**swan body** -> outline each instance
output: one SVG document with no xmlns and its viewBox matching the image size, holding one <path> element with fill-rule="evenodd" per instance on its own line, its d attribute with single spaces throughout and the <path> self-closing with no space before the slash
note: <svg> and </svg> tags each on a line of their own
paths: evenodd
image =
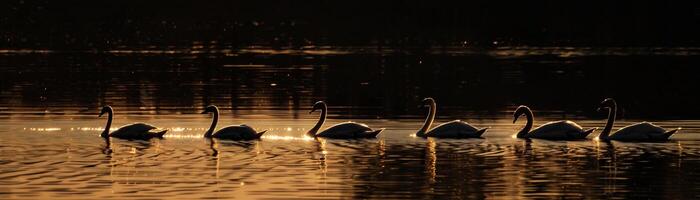
<svg viewBox="0 0 700 200">
<path fill-rule="evenodd" d="M 459 120 L 455 120 L 448 122 L 444 123 L 433 128 L 425 134 L 428 137 L 451 138 L 480 138 L 481 136 L 488 128 L 479 129 L 471 125 L 466 122 Z"/>
<path fill-rule="evenodd" d="M 606 138 L 610 140 L 629 141 L 664 141 L 669 139 L 671 135 L 678 131 L 680 129 L 673 129 L 668 131 L 656 125 L 646 122 L 634 124 L 621 128 L 613 134 Z"/>
<path fill-rule="evenodd" d="M 202 114 L 211 113 L 214 115 L 211 126 L 203 137 L 224 139 L 233 140 L 249 140 L 258 139 L 267 131 L 257 132 L 251 127 L 244 124 L 242 125 L 235 125 L 229 126 L 222 128 L 215 132 L 214 131 L 218 122 L 219 114 L 218 106 L 210 105 L 205 110 Z"/>
<path fill-rule="evenodd" d="M 343 122 L 345 123 L 340 123 L 330 127 L 320 132 L 315 135 L 316 137 L 337 138 L 343 138 L 347 139 L 352 138 L 374 138 L 384 129 L 377 130 L 373 130 L 365 124 L 358 123 L 352 122 Z"/>
<path fill-rule="evenodd" d="M 366 138 L 375 138 L 383 129 L 374 130 L 369 127 L 365 124 L 352 122 L 346 122 L 334 125 L 320 132 L 318 132 L 321 127 L 325 121 L 327 113 L 327 107 L 324 101 L 320 101 L 315 103 L 310 113 L 318 109 L 321 109 L 321 116 L 319 120 L 315 126 L 307 132 L 307 135 L 314 137 L 319 137 L 341 139 Z"/>
<path fill-rule="evenodd" d="M 574 122 L 567 120 L 549 122 L 531 130 L 534 121 L 534 117 L 531 110 L 526 106 L 519 106 L 514 113 L 514 119 L 513 123 L 515 123 L 520 116 L 525 115 L 527 119 L 527 122 L 525 126 L 516 136 L 519 138 L 531 138 L 553 140 L 577 140 L 584 139 L 597 128 L 585 130 L 579 125 Z"/>
<path fill-rule="evenodd" d="M 481 136 L 488 128 L 479 129 L 473 126 L 466 122 L 459 120 L 455 120 L 441 124 L 431 129 L 430 128 L 434 120 L 436 111 L 436 104 L 433 98 L 425 98 L 423 101 L 424 104 L 429 107 L 429 112 L 423 127 L 416 133 L 416 136 L 423 137 L 451 138 L 480 138 Z"/>
<path fill-rule="evenodd" d="M 611 134 L 612 129 L 615 121 L 616 115 L 617 105 L 614 99 L 609 98 L 602 101 L 599 110 L 604 109 L 608 109 L 608 120 L 604 129 L 601 133 L 598 138 L 602 140 L 634 141 L 665 141 L 669 139 L 671 135 L 677 132 L 681 128 L 673 129 L 668 131 L 659 126 L 646 122 L 638 123 L 626 126 Z"/>
<path fill-rule="evenodd" d="M 125 125 L 110 133 L 109 132 L 112 123 L 113 117 L 113 110 L 111 106 L 104 106 L 99 116 L 101 116 L 105 113 L 108 113 L 108 121 L 104 131 L 101 135 L 101 137 L 113 137 L 125 139 L 143 139 L 158 138 L 162 138 L 167 131 L 167 130 L 158 128 L 152 125 L 143 123 L 136 123 Z"/>
<path fill-rule="evenodd" d="M 266 131 L 257 132 L 252 128 L 246 125 L 234 125 L 232 126 L 228 126 L 221 129 L 212 134 L 212 138 L 226 139 L 235 140 L 246 140 L 259 139 Z"/>
<path fill-rule="evenodd" d="M 534 138 L 554 140 L 582 139 L 583 139 L 595 129 L 590 129 L 585 131 L 582 127 L 574 122 L 567 120 L 562 120 L 560 121 L 548 122 L 530 131 L 525 137 L 530 138 Z M 590 132 L 585 133 L 589 130 Z"/>
</svg>

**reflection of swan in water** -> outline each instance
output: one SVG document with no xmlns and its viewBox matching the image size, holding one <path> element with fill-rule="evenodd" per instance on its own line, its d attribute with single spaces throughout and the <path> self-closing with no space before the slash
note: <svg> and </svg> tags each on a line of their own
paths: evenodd
<svg viewBox="0 0 700 200">
<path fill-rule="evenodd" d="M 676 132 L 682 128 L 674 129 L 667 131 L 660 127 L 647 122 L 637 123 L 623 127 L 614 133 L 610 134 L 614 124 L 616 115 L 617 105 L 614 99 L 608 98 L 601 102 L 599 110 L 604 109 L 608 109 L 608 119 L 605 127 L 598 138 L 602 140 L 634 141 L 665 141 Z"/>
<path fill-rule="evenodd" d="M 220 153 L 219 148 L 222 147 L 239 147 L 244 149 L 247 151 L 251 151 L 255 149 L 250 148 L 254 146 L 258 143 L 251 143 L 247 141 L 236 141 L 224 140 L 220 140 L 216 138 L 206 138 L 209 143 L 209 147 L 212 151 L 212 157 L 217 157 Z"/>
<path fill-rule="evenodd" d="M 514 113 L 514 118 L 513 123 L 515 123 L 520 116 L 525 115 L 528 120 L 524 128 L 515 135 L 519 138 L 532 138 L 554 140 L 568 140 L 585 139 L 587 135 L 597 129 L 595 128 L 585 130 L 577 124 L 571 121 L 566 120 L 549 122 L 538 127 L 533 130 L 531 130 L 534 120 L 532 111 L 526 106 L 520 105 Z"/>
<path fill-rule="evenodd" d="M 423 101 L 424 105 L 429 107 L 429 111 L 423 126 L 416 134 L 416 136 L 423 137 L 453 138 L 479 138 L 488 128 L 478 129 L 464 121 L 456 120 L 444 123 L 432 129 L 430 129 L 435 117 L 436 109 L 436 104 L 433 98 L 425 98 Z"/>
<path fill-rule="evenodd" d="M 113 151 L 111 148 L 111 142 L 109 138 L 108 137 L 104 137 L 106 138 L 103 138 L 105 142 L 105 146 L 102 150 L 103 154 L 110 156 L 111 156 L 111 155 Z"/>
<path fill-rule="evenodd" d="M 219 114 L 219 109 L 213 105 L 209 105 L 201 114 L 213 113 L 213 119 L 210 127 L 205 134 L 204 137 L 210 138 L 214 138 L 236 140 L 245 140 L 258 139 L 267 131 L 257 132 L 251 127 L 246 125 L 234 125 L 225 127 L 215 132 L 214 131 L 218 122 Z"/>
<path fill-rule="evenodd" d="M 218 156 L 219 152 L 215 144 L 215 142 L 213 138 L 207 138 L 209 141 L 210 146 L 209 146 L 212 151 L 212 156 L 217 158 L 218 160 Z"/>
<path fill-rule="evenodd" d="M 310 112 L 311 113 L 318 109 L 321 109 L 321 115 L 319 120 L 315 126 L 306 133 L 310 136 L 316 137 L 335 138 L 341 139 L 360 138 L 375 138 L 383 129 L 373 130 L 367 126 L 368 125 L 352 122 L 346 122 L 337 124 L 318 133 L 317 133 L 325 121 L 327 113 L 327 107 L 324 101 L 317 101 Z"/>
<path fill-rule="evenodd" d="M 513 140 L 512 146 L 514 151 L 513 150 L 514 155 L 523 156 L 528 156 L 532 154 L 532 140 Z"/>
<path fill-rule="evenodd" d="M 104 113 L 108 113 L 108 119 L 107 124 L 104 131 L 99 135 L 102 137 L 113 137 L 127 139 L 148 139 L 156 137 L 161 138 L 168 130 L 158 128 L 154 126 L 148 124 L 142 123 L 136 123 L 122 126 L 117 130 L 110 133 L 109 132 L 113 119 L 113 110 L 111 106 L 104 106 L 99 116 L 101 117 Z"/>
</svg>

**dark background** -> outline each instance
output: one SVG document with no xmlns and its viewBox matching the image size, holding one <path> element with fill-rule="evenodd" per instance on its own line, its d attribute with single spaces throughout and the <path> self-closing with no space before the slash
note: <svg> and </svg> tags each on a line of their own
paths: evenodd
<svg viewBox="0 0 700 200">
<path fill-rule="evenodd" d="M 604 97 L 618 98 L 623 117 L 677 119 L 699 117 L 698 96 L 700 53 L 700 7 L 698 3 L 663 1 L 529 1 L 525 2 L 491 1 L 430 2 L 426 1 L 64 1 L 0 1 L 0 109 L 1 114 L 94 114 L 101 105 L 109 104 L 134 114 L 154 113 L 163 114 L 194 113 L 208 104 L 218 104 L 225 110 L 257 112 L 267 110 L 276 111 L 305 110 L 317 100 L 327 100 L 337 117 L 401 118 L 422 115 L 424 110 L 416 108 L 422 98 L 430 96 L 437 98 L 443 116 L 504 117 L 519 104 L 529 105 L 541 113 L 593 117 L 604 117 L 594 109 Z M 331 53 L 308 52 L 304 50 L 327 50 Z"/>
<path fill-rule="evenodd" d="M 197 1 L 164 1 L 160 0 L 146 1 L 129 0 L 119 1 L 83 1 L 9 0 L 0 2 L 1 46 L 6 47 L 69 49 L 114 48 L 120 46 L 189 44 L 192 40 L 205 41 L 215 40 L 225 43 L 229 42 L 237 45 L 264 44 L 285 46 L 311 44 L 352 45 L 377 44 L 393 46 L 410 45 L 441 45 L 460 44 L 465 41 L 474 46 L 491 47 L 494 40 L 503 45 L 569 46 L 699 46 L 700 4 L 694 1 L 470 1 L 439 2 L 410 0 L 404 1 L 239 1 L 216 0 L 203 2 Z"/>
</svg>

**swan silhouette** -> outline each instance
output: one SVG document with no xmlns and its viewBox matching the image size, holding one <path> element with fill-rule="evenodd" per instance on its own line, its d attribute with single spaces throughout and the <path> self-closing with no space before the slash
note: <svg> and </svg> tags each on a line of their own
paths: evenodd
<svg viewBox="0 0 700 200">
<path fill-rule="evenodd" d="M 215 105 L 211 105 L 206 107 L 202 114 L 213 113 L 213 119 L 210 128 L 205 132 L 204 137 L 210 138 L 214 138 L 234 140 L 247 140 L 258 139 L 267 131 L 257 132 L 251 127 L 244 124 L 242 125 L 234 125 L 225 127 L 215 132 L 214 131 L 218 122 L 219 114 L 219 109 Z"/>
<path fill-rule="evenodd" d="M 322 101 L 317 101 L 314 105 L 312 109 L 309 113 L 310 114 L 319 109 L 321 110 L 321 114 L 319 120 L 314 127 L 310 129 L 307 133 L 307 135 L 314 137 L 334 138 L 339 139 L 366 138 L 375 138 L 383 129 L 373 130 L 365 124 L 358 123 L 352 122 L 346 122 L 337 124 L 320 132 L 318 132 L 321 127 L 324 123 L 326 119 L 327 111 L 327 107 L 326 103 Z"/>
<path fill-rule="evenodd" d="M 526 125 L 515 135 L 519 138 L 531 138 L 553 140 L 573 140 L 584 139 L 597 128 L 585 130 L 579 125 L 574 122 L 567 120 L 555 121 L 546 123 L 532 130 L 534 119 L 532 111 L 526 106 L 520 105 L 513 114 L 514 119 L 513 122 L 514 124 L 520 116 L 525 115 L 527 119 Z"/>
<path fill-rule="evenodd" d="M 423 100 L 423 104 L 429 108 L 428 115 L 422 127 L 416 134 L 416 136 L 423 137 L 451 138 L 480 138 L 481 136 L 488 128 L 479 129 L 465 122 L 458 120 L 456 120 L 444 123 L 431 129 L 430 128 L 434 120 L 436 112 L 436 101 L 432 98 L 428 97 Z"/>
<path fill-rule="evenodd" d="M 674 129 L 667 131 L 656 125 L 646 122 L 638 123 L 626 126 L 621 128 L 614 133 L 610 134 L 614 124 L 616 115 L 617 107 L 616 101 L 610 97 L 601 102 L 601 104 L 598 110 L 608 109 L 608 118 L 605 127 L 598 137 L 600 140 L 637 141 L 664 141 L 668 140 L 670 136 L 682 128 Z"/>
<path fill-rule="evenodd" d="M 104 106 L 101 111 L 99 117 L 108 112 L 108 120 L 105 129 L 100 136 L 105 138 L 109 137 L 113 137 L 125 139 L 148 139 L 157 137 L 161 139 L 167 131 L 166 129 L 160 129 L 154 126 L 148 124 L 142 123 L 136 123 L 125 125 L 114 131 L 110 133 L 110 129 L 113 119 L 113 110 L 111 106 Z"/>
</svg>

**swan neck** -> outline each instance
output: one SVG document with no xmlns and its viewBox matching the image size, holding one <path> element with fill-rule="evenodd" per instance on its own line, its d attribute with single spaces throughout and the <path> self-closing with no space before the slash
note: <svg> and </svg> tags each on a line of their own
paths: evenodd
<svg viewBox="0 0 700 200">
<path fill-rule="evenodd" d="M 113 113 L 112 109 L 110 109 L 107 111 L 108 115 L 108 119 L 104 130 L 101 134 L 100 136 L 106 138 L 110 135 L 109 134 L 111 126 L 113 119 Z"/>
<path fill-rule="evenodd" d="M 605 126 L 599 137 L 601 139 L 607 139 L 613 127 L 615 121 L 616 115 L 616 106 L 614 103 L 609 109 L 608 118 Z"/>
<path fill-rule="evenodd" d="M 212 121 L 210 128 L 207 131 L 204 136 L 207 137 L 211 137 L 217 125 L 219 117 L 219 113 L 218 108 L 214 110 L 213 115 L 214 115 Z"/>
<path fill-rule="evenodd" d="M 525 136 L 528 132 L 529 133 L 533 126 L 534 120 L 534 116 L 531 110 L 530 109 L 526 109 L 524 113 L 525 116 L 527 121 L 525 126 L 523 128 L 517 135 L 517 137 L 521 138 Z"/>
<path fill-rule="evenodd" d="M 307 134 L 311 136 L 315 136 L 318 131 L 324 123 L 326 119 L 327 113 L 327 108 L 324 104 L 321 109 L 321 114 L 319 120 L 314 127 L 307 132 Z"/>
<path fill-rule="evenodd" d="M 431 102 L 429 106 L 429 109 L 428 114 L 423 125 L 419 131 L 417 132 L 417 136 L 425 136 L 425 134 L 430 128 L 434 120 L 436 113 L 436 104 L 435 102 Z"/>
</svg>

